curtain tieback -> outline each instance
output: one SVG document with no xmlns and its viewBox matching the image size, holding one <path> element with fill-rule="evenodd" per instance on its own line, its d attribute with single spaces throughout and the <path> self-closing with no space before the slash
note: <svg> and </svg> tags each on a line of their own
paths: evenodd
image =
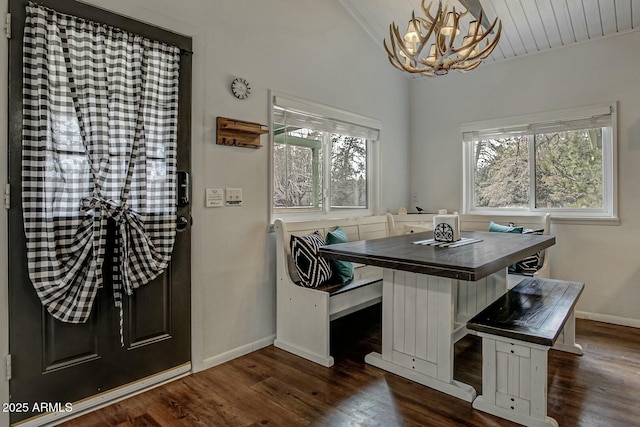
<svg viewBox="0 0 640 427">
<path fill-rule="evenodd" d="M 91 215 L 94 215 L 97 207 L 103 215 L 104 214 L 107 218 L 111 218 L 119 225 L 126 221 L 127 217 L 133 218 L 135 213 L 128 205 L 127 203 L 118 203 L 113 200 L 104 198 L 99 196 L 92 196 L 82 199 L 83 204 L 82 209 Z"/>
<path fill-rule="evenodd" d="M 116 234 L 120 240 L 122 247 L 120 251 L 114 255 L 114 266 L 117 272 L 113 277 L 113 292 L 115 305 L 119 312 L 119 320 L 120 338 L 121 346 L 124 346 L 123 319 L 123 310 L 122 305 L 123 293 L 123 289 L 130 295 L 133 288 L 126 268 L 124 264 L 124 259 L 129 250 L 129 242 L 125 235 L 127 228 L 132 226 L 137 228 L 142 226 L 134 215 L 130 207 L 126 203 L 119 203 L 113 200 L 94 195 L 82 199 L 82 209 L 95 219 L 96 209 L 100 216 L 106 218 L 112 218 L 116 224 Z"/>
</svg>

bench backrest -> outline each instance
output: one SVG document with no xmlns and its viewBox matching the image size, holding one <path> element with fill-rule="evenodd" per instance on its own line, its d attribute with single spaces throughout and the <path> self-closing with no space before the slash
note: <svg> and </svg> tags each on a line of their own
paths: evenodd
<svg viewBox="0 0 640 427">
<path fill-rule="evenodd" d="M 274 228 L 276 233 L 277 265 L 277 273 L 280 277 L 281 272 L 286 271 L 292 280 L 295 282 L 298 276 L 291 258 L 290 241 L 290 235 L 306 235 L 318 231 L 325 239 L 328 231 L 333 231 L 338 225 L 343 229 L 349 241 L 368 240 L 378 238 L 386 237 L 391 234 L 388 231 L 388 221 L 386 216 L 382 215 L 378 216 L 373 216 L 335 219 L 327 219 L 300 221 L 285 221 L 277 218 L 274 222 Z"/>
<path fill-rule="evenodd" d="M 550 214 L 544 214 L 506 215 L 460 215 L 460 226 L 462 231 L 488 231 L 489 225 L 491 221 L 499 224 L 506 225 L 510 223 L 530 229 L 544 229 L 543 234 L 548 235 L 550 231 Z M 397 215 L 387 214 L 387 217 L 391 234 L 396 235 L 405 234 L 407 229 L 412 225 L 416 225 L 432 229 L 434 214 L 417 214 Z"/>
</svg>

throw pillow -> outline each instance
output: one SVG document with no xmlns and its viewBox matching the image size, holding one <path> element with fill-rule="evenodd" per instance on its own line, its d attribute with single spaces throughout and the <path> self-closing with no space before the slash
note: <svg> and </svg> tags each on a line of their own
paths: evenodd
<svg viewBox="0 0 640 427">
<path fill-rule="evenodd" d="M 515 264 L 515 272 L 524 275 L 529 276 L 533 276 L 538 269 L 541 264 L 541 258 L 542 252 L 537 253 L 527 257 L 520 261 Z"/>
<path fill-rule="evenodd" d="M 498 224 L 492 221 L 491 221 L 489 225 L 489 231 L 492 232 L 497 232 L 518 233 L 522 233 L 525 227 L 521 226 L 515 226 L 512 224 L 508 225 L 504 225 Z"/>
<path fill-rule="evenodd" d="M 490 221 L 489 228 L 489 232 L 493 232 L 516 233 L 521 234 L 524 228 L 521 226 L 517 227 L 511 224 L 507 225 L 508 226 L 503 225 Z M 517 268 L 516 264 L 513 264 L 508 267 L 508 273 L 512 273 L 516 272 L 516 268 Z"/>
<path fill-rule="evenodd" d="M 291 235 L 290 245 L 292 257 L 297 271 L 300 277 L 300 282 L 303 286 L 313 288 L 317 287 L 331 278 L 332 274 L 331 266 L 328 261 L 320 256 L 318 252 L 319 247 L 325 244 L 323 237 L 317 231 L 309 235 L 301 236 Z"/>
<path fill-rule="evenodd" d="M 352 280 L 354 275 L 354 268 L 353 263 L 347 261 L 333 260 L 332 259 L 331 264 L 338 280 L 342 283 L 346 283 Z M 342 228 L 339 225 L 335 230 L 327 232 L 326 243 L 328 245 L 339 243 L 345 243 L 349 241 L 346 234 Z"/>
<path fill-rule="evenodd" d="M 515 272 L 520 274 L 529 276 L 533 276 L 536 271 L 542 266 L 544 259 L 544 251 L 542 251 L 527 257 L 520 261 L 515 264 Z M 528 234 L 543 235 L 545 229 L 525 229 L 522 234 Z"/>
</svg>

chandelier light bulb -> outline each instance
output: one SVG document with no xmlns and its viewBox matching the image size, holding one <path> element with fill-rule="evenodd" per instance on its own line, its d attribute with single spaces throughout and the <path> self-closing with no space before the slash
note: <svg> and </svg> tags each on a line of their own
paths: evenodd
<svg viewBox="0 0 640 427">
<path fill-rule="evenodd" d="M 440 30 L 440 34 L 447 36 L 450 36 L 455 33 L 456 37 L 460 32 L 455 23 L 456 16 L 456 12 L 448 12 L 445 17 L 444 24 Z"/>
</svg>

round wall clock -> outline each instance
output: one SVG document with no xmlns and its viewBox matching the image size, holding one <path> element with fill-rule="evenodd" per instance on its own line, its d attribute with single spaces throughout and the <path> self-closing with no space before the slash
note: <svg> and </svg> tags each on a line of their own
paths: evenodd
<svg viewBox="0 0 640 427">
<path fill-rule="evenodd" d="M 239 99 L 245 99 L 249 96 L 250 92 L 250 85 L 245 79 L 241 78 L 237 78 L 233 80 L 231 87 L 232 92 L 235 97 Z"/>
</svg>

